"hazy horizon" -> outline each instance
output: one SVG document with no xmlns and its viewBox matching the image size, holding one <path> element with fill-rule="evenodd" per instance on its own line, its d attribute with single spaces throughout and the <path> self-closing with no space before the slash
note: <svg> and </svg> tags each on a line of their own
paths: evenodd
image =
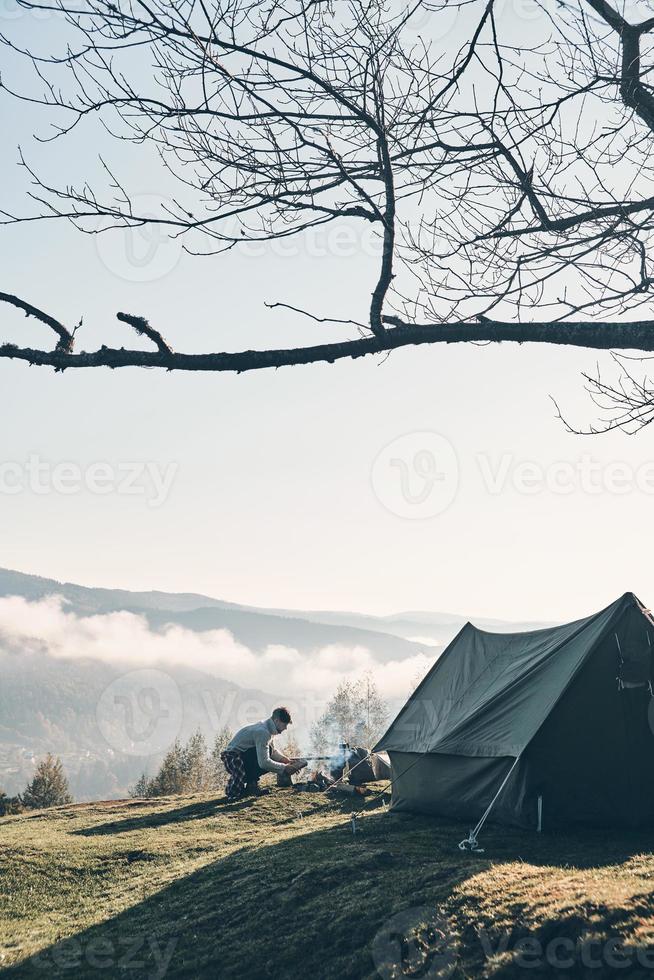
<svg viewBox="0 0 654 980">
<path fill-rule="evenodd" d="M 191 594 L 261 611 L 281 609 L 301 613 L 338 613 L 367 616 L 375 618 L 386 618 L 416 615 L 450 616 L 457 619 L 476 618 L 487 620 L 496 619 L 500 622 L 517 622 L 528 621 L 519 617 L 514 620 L 505 620 L 499 617 L 466 611 L 438 608 L 400 608 L 382 612 L 358 608 L 280 605 L 254 603 L 245 598 L 234 598 L 184 587 L 161 589 L 153 586 L 128 586 L 116 581 L 105 583 L 83 580 L 76 578 L 65 578 L 38 570 L 31 570 L 23 568 L 0 566 L 0 571 L 7 571 L 76 586 L 92 589 L 122 590 L 137 593 L 153 592 L 172 595 L 181 594 Z"/>
</svg>

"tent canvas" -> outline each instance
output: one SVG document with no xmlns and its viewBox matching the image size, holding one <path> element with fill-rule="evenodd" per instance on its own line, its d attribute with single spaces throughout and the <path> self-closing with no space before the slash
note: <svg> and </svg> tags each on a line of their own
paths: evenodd
<svg viewBox="0 0 654 980">
<path fill-rule="evenodd" d="M 467 623 L 443 653 L 374 748 L 388 752 L 393 770 L 393 808 L 478 820 L 510 771 L 510 775 L 494 807 L 492 819 L 529 827 L 537 826 L 540 796 L 544 825 L 554 827 L 577 822 L 637 827 L 654 821 L 654 735 L 650 726 L 650 711 L 654 625 L 648 611 L 632 593 L 628 593 L 593 616 L 564 625 L 529 632 L 505 634 L 485 632 Z"/>
</svg>

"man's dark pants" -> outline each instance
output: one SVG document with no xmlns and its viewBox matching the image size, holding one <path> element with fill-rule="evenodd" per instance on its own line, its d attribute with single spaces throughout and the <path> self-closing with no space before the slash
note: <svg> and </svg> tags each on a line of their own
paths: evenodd
<svg viewBox="0 0 654 980">
<path fill-rule="evenodd" d="M 242 752 L 227 751 L 222 753 L 222 760 L 230 776 L 226 789 L 227 799 L 232 800 L 240 798 L 250 789 L 255 789 L 258 785 L 259 778 L 265 771 L 259 766 L 256 749 L 252 748 Z"/>
<path fill-rule="evenodd" d="M 257 788 L 260 777 L 267 771 L 259 766 L 256 748 L 251 748 L 242 753 L 245 771 L 246 781 L 247 788 Z"/>
</svg>

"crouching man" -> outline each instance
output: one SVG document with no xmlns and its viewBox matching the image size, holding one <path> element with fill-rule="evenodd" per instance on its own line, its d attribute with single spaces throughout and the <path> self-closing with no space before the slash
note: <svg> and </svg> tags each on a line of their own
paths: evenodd
<svg viewBox="0 0 654 980">
<path fill-rule="evenodd" d="M 244 727 L 235 734 L 227 748 L 221 755 L 221 759 L 229 776 L 226 791 L 227 801 L 234 801 L 246 795 L 258 795 L 263 792 L 258 785 L 260 776 L 266 772 L 283 773 L 289 776 L 303 768 L 307 763 L 302 759 L 290 759 L 276 750 L 273 740 L 275 736 L 284 732 L 291 723 L 291 717 L 287 708 L 279 707 L 274 709 L 270 718 Z"/>
</svg>

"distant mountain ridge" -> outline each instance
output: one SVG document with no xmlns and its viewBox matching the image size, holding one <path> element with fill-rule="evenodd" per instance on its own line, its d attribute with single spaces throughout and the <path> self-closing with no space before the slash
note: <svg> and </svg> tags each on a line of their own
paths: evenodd
<svg viewBox="0 0 654 980">
<path fill-rule="evenodd" d="M 334 643 L 369 646 L 384 661 L 399 659 L 413 655 L 426 646 L 443 648 L 467 621 L 466 617 L 455 614 L 418 611 L 378 616 L 354 612 L 265 608 L 230 602 L 195 593 L 140 592 L 118 589 L 89 587 L 0 568 L 0 596 L 19 595 L 34 601 L 56 593 L 66 598 L 78 614 L 87 615 L 126 610 L 145 614 L 154 627 L 173 621 L 194 630 L 229 629 L 238 641 L 258 649 L 270 643 L 314 648 Z M 497 619 L 475 618 L 473 623 L 483 629 L 512 632 L 553 625 L 545 622 L 508 622 Z"/>
<path fill-rule="evenodd" d="M 365 647 L 382 663 L 413 657 L 432 645 L 431 640 L 417 644 L 398 635 L 338 622 L 321 622 L 305 618 L 299 613 L 285 615 L 284 611 L 268 611 L 224 602 L 201 595 L 152 592 L 135 592 L 87 587 L 0 569 L 0 596 L 20 596 L 32 602 L 54 595 L 62 596 L 69 604 L 70 610 L 81 617 L 125 611 L 144 616 L 153 629 L 161 629 L 172 623 L 195 632 L 224 629 L 229 631 L 237 641 L 255 651 L 260 651 L 273 644 L 291 647 L 307 654 L 328 646 Z"/>
</svg>

